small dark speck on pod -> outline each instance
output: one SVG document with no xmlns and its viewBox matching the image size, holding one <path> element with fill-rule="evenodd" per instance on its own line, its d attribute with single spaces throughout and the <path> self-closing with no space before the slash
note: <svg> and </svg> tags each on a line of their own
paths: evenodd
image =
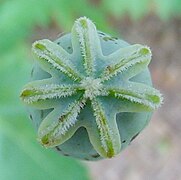
<svg viewBox="0 0 181 180">
<path fill-rule="evenodd" d="M 65 156 L 71 156 L 68 154 L 62 154 Z"/>
<path fill-rule="evenodd" d="M 42 120 L 44 116 L 44 113 L 42 109 L 41 112 L 41 116 L 40 114 L 41 118 Z"/>
<path fill-rule="evenodd" d="M 33 120 L 33 118 L 31 114 L 30 114 L 29 118 L 32 120 Z"/>
<path fill-rule="evenodd" d="M 125 143 L 126 141 L 127 140 L 123 140 L 122 143 Z"/>
<path fill-rule="evenodd" d="M 90 156 L 94 157 L 92 158 L 97 158 L 101 156 L 98 154 L 94 154 Z"/>
<path fill-rule="evenodd" d="M 63 151 L 57 146 L 55 148 L 59 151 Z"/>
<path fill-rule="evenodd" d="M 99 34 L 104 36 L 105 34 L 101 32 L 99 32 Z"/>
<path fill-rule="evenodd" d="M 34 67 L 31 71 L 31 77 L 33 77 L 34 69 Z"/>
<path fill-rule="evenodd" d="M 132 137 L 130 141 L 132 142 L 139 134 L 138 132 L 137 134 Z"/>
</svg>

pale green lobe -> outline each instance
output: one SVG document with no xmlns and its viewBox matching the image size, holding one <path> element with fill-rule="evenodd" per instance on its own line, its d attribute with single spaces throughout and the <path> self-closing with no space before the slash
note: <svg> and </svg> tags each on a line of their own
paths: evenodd
<svg viewBox="0 0 181 180">
<path fill-rule="evenodd" d="M 150 49 L 146 46 L 136 44 L 123 47 L 113 52 L 106 56 L 102 54 L 102 45 L 95 26 L 88 18 L 84 17 L 75 21 L 71 34 L 71 42 L 73 51 L 70 55 L 64 48 L 57 44 L 48 40 L 44 40 L 36 41 L 33 45 L 32 50 L 35 55 L 40 66 L 43 70 L 49 73 L 51 77 L 49 79 L 37 80 L 32 82 L 25 86 L 21 94 L 21 98 L 24 103 L 39 109 L 50 109 L 49 114 L 44 117 L 39 127 L 38 134 L 38 138 L 42 145 L 46 147 L 53 147 L 58 146 L 71 138 L 79 127 L 85 127 L 87 131 L 91 143 L 95 150 L 103 157 L 110 158 L 118 154 L 121 150 L 121 139 L 116 120 L 117 114 L 121 112 L 149 112 L 154 110 L 160 106 L 162 102 L 162 97 L 159 91 L 142 83 L 132 82 L 131 78 L 139 74 L 147 68 L 152 56 Z M 79 118 L 83 109 L 83 119 Z M 88 116 L 86 108 L 90 111 Z M 89 115 L 93 115 L 90 119 Z"/>
<path fill-rule="evenodd" d="M 71 78 L 76 81 L 80 81 L 82 79 L 81 75 L 75 68 L 69 59 L 70 59 L 70 54 L 65 51 L 64 49 L 53 42 L 49 41 L 51 40 L 43 39 L 45 40 L 40 40 L 35 42 L 33 45 L 32 50 L 34 54 L 39 58 L 37 59 L 44 70 L 54 69 L 58 69 L 59 70 Z"/>
<path fill-rule="evenodd" d="M 49 99 L 53 99 L 70 96 L 76 93 L 77 91 L 77 87 L 72 85 L 63 85 L 51 84 L 47 84 L 43 86 L 41 85 L 40 87 L 40 85 L 28 88 L 28 87 L 25 88 L 22 93 L 21 96 L 22 99 L 25 103 L 30 104 L 36 103 L 38 101 Z"/>
<path fill-rule="evenodd" d="M 159 107 L 162 102 L 162 97 L 159 91 L 153 88 L 143 84 L 139 83 L 135 83 L 129 82 L 128 84 L 123 87 L 109 87 L 105 88 L 109 93 L 111 95 L 115 96 L 116 98 L 125 99 L 131 102 L 139 104 L 146 107 L 147 111 L 152 111 Z"/>
<path fill-rule="evenodd" d="M 27 84 L 23 89 L 20 96 L 21 99 L 25 104 L 36 107 L 38 109 L 47 109 L 55 107 L 58 104 L 57 99 L 64 98 L 76 94 L 78 90 L 79 89 L 77 85 L 69 84 L 57 84 L 55 80 L 55 78 L 48 78 L 50 79 L 46 79 L 34 81 Z"/>
<path fill-rule="evenodd" d="M 72 36 L 73 46 L 77 46 L 78 45 L 80 46 L 80 50 L 83 58 L 83 63 L 86 73 L 88 76 L 92 76 L 94 74 L 96 63 L 96 58 L 100 55 L 102 54 L 100 46 L 100 42 L 95 25 L 87 18 L 85 17 L 81 18 L 79 18 L 75 23 L 72 29 Z"/>
<path fill-rule="evenodd" d="M 106 115 L 105 111 L 102 106 L 98 99 L 94 98 L 91 102 L 92 107 L 96 122 L 96 127 L 94 127 L 93 134 L 90 131 L 89 134 L 90 140 L 91 140 L 93 145 L 98 152 L 104 157 L 106 157 L 110 158 L 114 156 L 120 152 L 121 146 L 120 138 L 118 129 L 116 125 L 116 123 L 113 117 L 110 120 Z"/>
<path fill-rule="evenodd" d="M 20 97 L 23 102 L 24 103 L 29 106 L 35 107 L 37 109 L 49 109 L 54 107 L 59 103 L 55 100 L 58 98 L 55 99 L 51 96 L 55 93 L 54 92 L 50 93 L 47 93 L 47 90 L 53 89 L 54 88 L 48 86 L 54 84 L 55 86 L 59 86 L 59 85 L 55 83 L 55 79 L 53 78 L 49 78 L 47 79 L 33 81 L 27 84 L 24 87 L 20 95 Z M 35 90 L 39 90 L 37 89 L 41 90 L 41 93 L 39 92 Z M 43 88 L 43 89 L 40 87 L 46 87 L 45 89 Z M 46 92 L 46 95 L 45 94 L 43 95 L 44 92 Z M 49 96 L 48 94 L 49 94 L 51 95 Z M 37 94 L 39 93 L 39 95 Z M 47 97 L 48 95 L 49 97 Z"/>
<path fill-rule="evenodd" d="M 134 68 L 135 64 L 136 65 L 139 67 L 135 68 L 134 75 L 138 74 L 139 72 L 144 70 L 148 65 L 150 63 L 152 54 L 151 53 L 150 49 L 147 47 L 142 45 L 136 44 L 137 45 L 133 45 L 123 48 L 121 48 L 115 52 L 110 55 L 106 57 L 107 65 L 103 71 L 101 78 L 104 80 L 102 81 L 108 80 L 112 77 L 118 75 L 116 74 L 128 71 L 129 73 L 129 69 L 132 67 Z M 114 62 L 112 61 L 113 59 L 114 61 Z"/>
<path fill-rule="evenodd" d="M 53 147 L 57 145 L 61 144 L 71 137 L 77 129 L 79 127 L 76 125 L 78 114 L 79 116 L 80 111 L 84 106 L 86 102 L 86 100 L 82 97 L 80 97 L 80 98 L 72 103 L 70 103 L 66 109 L 59 114 L 59 108 L 57 108 L 46 117 L 40 127 L 39 126 L 38 138 L 44 147 Z"/>
</svg>

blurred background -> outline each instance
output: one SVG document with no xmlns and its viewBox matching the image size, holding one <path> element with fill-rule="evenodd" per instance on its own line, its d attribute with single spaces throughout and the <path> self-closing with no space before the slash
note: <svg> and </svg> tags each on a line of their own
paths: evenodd
<svg viewBox="0 0 181 180">
<path fill-rule="evenodd" d="M 76 0 L 0 0 L 0 180 L 42 180 L 40 179 L 49 180 L 177 180 L 181 179 L 181 99 L 181 83 L 180 79 L 181 75 L 181 0 Z M 44 38 L 54 40 L 62 33 L 69 32 L 73 24 L 74 20 L 81 16 L 86 16 L 94 21 L 98 29 L 105 32 L 121 38 L 132 44 L 137 43 L 145 44 L 151 47 L 153 54 L 153 59 L 150 65 L 154 86 L 162 92 L 164 96 L 164 104 L 160 109 L 155 112 L 149 125 L 127 149 L 118 156 L 110 160 L 104 160 L 97 162 L 84 162 L 66 157 L 62 157 L 52 150 L 44 149 L 36 142 L 36 133 L 29 119 L 25 108 L 21 103 L 19 99 L 19 95 L 23 85 L 29 81 L 31 69 L 33 63 L 31 51 L 31 44 L 36 40 Z"/>
</svg>

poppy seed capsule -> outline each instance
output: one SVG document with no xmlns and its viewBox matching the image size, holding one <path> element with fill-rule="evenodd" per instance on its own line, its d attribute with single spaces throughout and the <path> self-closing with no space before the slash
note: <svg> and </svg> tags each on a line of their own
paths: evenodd
<svg viewBox="0 0 181 180">
<path fill-rule="evenodd" d="M 29 110 L 30 116 L 38 132 L 38 141 L 45 147 L 54 148 L 62 154 L 66 156 L 70 156 L 86 160 L 97 160 L 105 158 L 112 158 L 129 145 L 132 140 L 142 131 L 149 121 L 153 110 L 159 107 L 162 102 L 162 97 L 159 91 L 153 88 L 149 71 L 148 66 L 151 60 L 151 52 L 148 47 L 140 44 L 131 45 L 124 41 L 110 36 L 104 33 L 97 31 L 95 25 L 87 17 L 83 17 L 76 20 L 70 33 L 59 38 L 54 42 L 46 39 L 37 41 L 33 44 L 32 48 L 36 61 L 32 73 L 32 81 L 25 86 L 21 94 L 21 98 L 24 103 L 29 106 Z"/>
</svg>

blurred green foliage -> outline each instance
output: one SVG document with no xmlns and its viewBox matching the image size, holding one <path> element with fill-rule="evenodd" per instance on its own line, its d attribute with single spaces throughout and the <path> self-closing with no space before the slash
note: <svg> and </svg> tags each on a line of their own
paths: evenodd
<svg viewBox="0 0 181 180">
<path fill-rule="evenodd" d="M 173 17 L 180 16 L 181 14 L 181 0 L 125 0 L 102 0 L 102 5 L 106 11 L 107 14 L 107 12 L 111 14 L 115 17 L 119 18 L 122 16 L 126 15 L 130 16 L 133 20 L 137 20 L 151 13 L 155 13 L 157 15 L 163 20 L 165 21 L 168 20 Z"/>
<path fill-rule="evenodd" d="M 0 5 L 0 30 L 1 34 L 0 41 L 0 54 L 4 53 L 8 50 L 14 47 L 18 44 L 25 40 L 26 37 L 31 37 L 31 34 L 35 26 L 45 27 L 49 25 L 53 20 L 63 31 L 70 30 L 70 29 L 75 19 L 80 16 L 86 16 L 96 22 L 97 27 L 103 31 L 110 32 L 114 32 L 108 22 L 111 16 L 117 18 L 117 19 L 125 15 L 129 15 L 132 19 L 136 20 L 152 12 L 157 14 L 161 19 L 166 20 L 174 16 L 179 16 L 181 13 L 181 0 L 126 0 L 94 0 L 95 4 L 90 0 L 78 0 L 74 1 L 70 0 L 53 0 L 55 1 L 47 0 L 31 0 L 27 1 L 23 0 L 1 0 Z"/>
<path fill-rule="evenodd" d="M 36 32 L 35 30 L 37 26 L 43 28 L 49 27 L 52 22 L 62 30 L 69 31 L 73 23 L 76 18 L 82 16 L 87 16 L 95 22 L 97 27 L 103 31 L 107 32 L 116 33 L 111 25 L 111 20 L 118 20 L 126 15 L 130 16 L 133 20 L 137 20 L 150 13 L 155 13 L 163 20 L 167 20 L 173 17 L 181 15 L 181 0 L 96 0 L 93 1 L 89 0 L 29 0 L 0 0 L 0 180 L 16 180 L 32 179 L 37 180 L 41 179 L 66 180 L 73 179 L 84 180 L 88 179 L 87 171 L 83 165 L 73 159 L 65 158 L 60 156 L 52 150 L 44 150 L 36 141 L 36 134 L 26 114 L 26 110 L 19 101 L 19 95 L 22 87 L 29 79 L 31 68 L 32 57 L 30 53 L 31 46 L 29 41 Z"/>
</svg>

